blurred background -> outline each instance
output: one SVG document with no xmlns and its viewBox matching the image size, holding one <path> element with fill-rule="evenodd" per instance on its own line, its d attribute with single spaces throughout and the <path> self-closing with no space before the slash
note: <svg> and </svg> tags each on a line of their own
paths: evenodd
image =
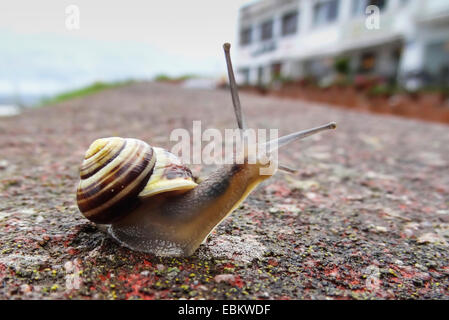
<svg viewBox="0 0 449 320">
<path fill-rule="evenodd" d="M 272 93 L 282 96 L 295 97 L 374 112 L 394 114 L 435 121 L 449 123 L 449 115 L 447 102 L 449 79 L 449 1 L 443 0 L 302 0 L 266 0 L 246 5 L 240 9 L 239 22 L 239 44 L 238 59 L 240 83 L 261 93 Z"/>
<path fill-rule="evenodd" d="M 51 1 L 30 2 L 19 0 L 0 3 L 0 114 L 11 114 L 17 112 L 19 107 L 32 106 L 49 100 L 93 91 L 137 80 L 153 80 L 180 83 L 192 87 L 213 88 L 227 83 L 221 44 L 226 41 L 233 43 L 233 57 L 239 84 L 247 91 L 323 102 L 342 107 L 407 116 L 428 120 L 449 123 L 448 91 L 449 83 L 449 0 L 258 0 L 202 1 L 152 1 L 146 2 L 131 0 L 125 3 L 102 1 Z"/>
<path fill-rule="evenodd" d="M 315 1 L 273 1 L 261 1 L 243 7 L 240 12 L 240 43 L 239 60 L 241 71 L 244 76 L 244 82 L 265 84 L 276 77 L 295 79 L 314 77 L 324 86 L 334 81 L 338 74 L 354 77 L 359 75 L 379 77 L 391 84 L 399 84 L 412 91 L 422 86 L 447 84 L 449 80 L 449 2 L 444 0 L 337 0 Z"/>
<path fill-rule="evenodd" d="M 0 6 L 0 102 L 4 109 L 6 105 L 32 105 L 45 98 L 86 86 L 96 82 L 108 83 L 132 80 L 143 80 L 175 78 L 196 75 L 206 78 L 218 78 L 226 73 L 221 45 L 226 41 L 236 42 L 238 9 L 248 1 L 240 0 L 221 2 L 199 0 L 191 1 L 141 1 L 137 0 L 121 1 L 71 1 L 45 0 L 37 2 L 20 0 L 17 1 L 1 1 Z"/>
</svg>

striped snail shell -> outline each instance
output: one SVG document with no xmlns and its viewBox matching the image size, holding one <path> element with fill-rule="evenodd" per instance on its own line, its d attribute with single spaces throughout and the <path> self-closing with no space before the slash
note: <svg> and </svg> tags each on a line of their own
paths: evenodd
<svg viewBox="0 0 449 320">
<path fill-rule="evenodd" d="M 161 148 L 153 147 L 141 140 L 129 138 L 112 137 L 94 140 L 86 152 L 80 168 L 80 180 L 77 191 L 77 203 L 80 210 L 86 218 L 96 223 L 105 224 L 113 223 L 137 207 L 143 202 L 148 201 L 156 194 L 165 193 L 179 194 L 197 186 L 193 179 L 191 171 L 185 166 L 181 162 L 176 156 Z"/>
</svg>

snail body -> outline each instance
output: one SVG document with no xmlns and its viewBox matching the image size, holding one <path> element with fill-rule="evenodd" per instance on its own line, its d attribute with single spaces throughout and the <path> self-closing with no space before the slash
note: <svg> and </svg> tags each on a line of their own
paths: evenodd
<svg viewBox="0 0 449 320">
<path fill-rule="evenodd" d="M 111 137 L 94 140 L 86 152 L 80 170 L 80 180 L 77 191 L 77 201 L 79 209 L 86 218 L 97 224 L 106 225 L 108 233 L 121 244 L 133 250 L 146 252 L 161 256 L 188 256 L 194 253 L 216 226 L 235 210 L 260 183 L 274 174 L 277 168 L 290 172 L 292 170 L 279 165 L 272 166 L 274 159 L 253 155 L 256 161 L 248 161 L 249 155 L 246 149 L 243 162 L 224 165 L 216 170 L 198 184 L 194 181 L 191 171 L 174 155 L 164 149 L 152 146 L 141 140 L 129 138 Z M 269 152 L 273 152 L 288 143 L 321 131 L 335 128 L 335 124 L 331 123 L 314 129 L 296 132 L 267 143 Z M 244 131 L 245 125 L 238 97 L 229 54 L 230 45 L 226 43 L 224 47 L 227 61 L 232 98 L 239 128 Z"/>
<path fill-rule="evenodd" d="M 95 140 L 87 151 L 80 171 L 81 180 L 78 187 L 77 198 L 79 209 L 89 220 L 101 224 L 109 224 L 108 231 L 110 235 L 123 245 L 137 251 L 151 252 L 157 255 L 182 256 L 191 255 L 218 224 L 238 206 L 257 185 L 269 176 L 257 174 L 263 165 L 249 163 L 227 165 L 219 168 L 199 184 L 194 183 L 190 170 L 179 162 L 175 156 L 160 148 L 152 147 L 140 140 L 112 137 Z"/>
<path fill-rule="evenodd" d="M 172 196 L 161 194 L 148 201 L 109 228 L 110 234 L 122 244 L 134 250 L 149 252 L 162 256 L 190 256 L 207 237 L 217 225 L 237 207 L 260 181 L 252 173 L 258 168 L 241 165 L 228 165 L 220 168 L 210 175 L 196 187 L 180 195 Z"/>
</svg>

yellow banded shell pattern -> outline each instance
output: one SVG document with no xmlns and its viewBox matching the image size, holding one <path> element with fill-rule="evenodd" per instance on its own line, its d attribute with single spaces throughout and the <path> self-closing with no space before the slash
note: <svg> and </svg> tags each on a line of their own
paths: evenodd
<svg viewBox="0 0 449 320">
<path fill-rule="evenodd" d="M 139 204 L 139 200 L 137 196 L 147 183 L 152 173 L 156 159 L 152 147 L 143 141 L 135 139 L 114 137 L 95 140 L 86 152 L 85 157 L 80 169 L 80 181 L 77 192 L 77 199 L 78 207 L 85 217 L 94 222 L 106 224 L 112 222 L 131 209 Z"/>
<path fill-rule="evenodd" d="M 77 199 L 78 207 L 85 217 L 96 223 L 105 224 L 112 223 L 131 211 L 143 201 L 149 201 L 152 196 L 163 193 L 174 195 L 185 192 L 197 186 L 188 167 L 184 166 L 176 156 L 161 148 L 153 147 L 138 139 L 112 137 L 99 139 L 93 142 L 86 152 L 84 160 L 80 168 L 80 181 L 77 192 Z"/>
</svg>

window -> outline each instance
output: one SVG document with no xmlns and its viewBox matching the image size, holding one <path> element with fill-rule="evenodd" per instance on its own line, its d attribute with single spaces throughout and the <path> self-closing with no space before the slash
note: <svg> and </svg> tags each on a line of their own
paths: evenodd
<svg viewBox="0 0 449 320">
<path fill-rule="evenodd" d="M 245 28 L 247 29 L 243 29 L 240 33 L 240 43 L 242 46 L 247 45 L 251 43 L 251 38 L 252 32 L 251 28 Z"/>
<path fill-rule="evenodd" d="M 380 11 L 384 10 L 386 6 L 386 0 L 353 0 L 352 7 L 352 12 L 354 16 L 366 15 L 365 14 L 366 8 L 371 5 L 374 5 L 378 7 Z"/>
<path fill-rule="evenodd" d="M 339 0 L 331 0 L 327 1 L 324 1 L 316 4 L 314 8 L 314 25 L 317 26 L 327 24 L 332 22 L 336 20 L 338 16 L 339 2 Z"/>
<path fill-rule="evenodd" d="M 297 12 L 293 12 L 285 14 L 282 19 L 282 34 L 283 36 L 293 34 L 295 34 L 297 30 L 298 20 L 298 12 L 296 11 Z"/>
<path fill-rule="evenodd" d="M 257 84 L 260 85 L 262 84 L 263 80 L 263 71 L 264 71 L 262 66 L 259 66 L 257 70 Z"/>
<path fill-rule="evenodd" d="M 245 85 L 249 84 L 250 76 L 250 70 L 247 68 L 243 68 L 239 70 L 239 74 L 240 73 L 242 77 L 242 81 L 244 85 Z"/>
<path fill-rule="evenodd" d="M 272 38 L 273 36 L 273 20 L 271 20 L 266 22 L 261 25 L 261 40 L 268 40 Z"/>
<path fill-rule="evenodd" d="M 331 0 L 329 1 L 324 1 L 316 4 L 314 10 L 314 22 L 315 26 L 319 26 L 322 25 L 327 24 L 336 20 L 338 16 L 338 12 L 339 0 Z"/>
<path fill-rule="evenodd" d="M 281 72 L 282 64 L 280 62 L 276 62 L 271 65 L 271 78 L 272 80 L 276 80 L 280 78 L 281 74 Z"/>
<path fill-rule="evenodd" d="M 369 73 L 373 71 L 375 67 L 376 63 L 376 55 L 372 52 L 367 52 L 362 54 L 359 67 L 359 72 L 362 73 Z"/>
</svg>

